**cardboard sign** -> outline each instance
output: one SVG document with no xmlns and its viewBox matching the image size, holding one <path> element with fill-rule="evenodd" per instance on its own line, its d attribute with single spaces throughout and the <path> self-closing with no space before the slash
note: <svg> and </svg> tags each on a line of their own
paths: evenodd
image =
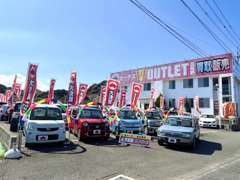
<svg viewBox="0 0 240 180">
<path fill-rule="evenodd" d="M 119 143 L 124 144 L 140 145 L 141 146 L 148 147 L 150 145 L 151 137 L 152 136 L 142 135 L 133 134 L 125 133 L 121 133 L 119 139 Z"/>
</svg>

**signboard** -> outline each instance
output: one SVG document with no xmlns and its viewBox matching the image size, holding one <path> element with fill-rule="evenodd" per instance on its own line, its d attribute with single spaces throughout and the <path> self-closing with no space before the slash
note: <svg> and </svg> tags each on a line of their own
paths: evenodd
<svg viewBox="0 0 240 180">
<path fill-rule="evenodd" d="M 132 70 L 113 73 L 110 75 L 112 79 L 120 80 L 121 85 L 129 85 L 133 82 L 144 83 L 155 81 L 164 80 L 174 79 L 189 78 L 197 76 L 207 76 L 228 73 L 233 73 L 232 66 L 232 54 L 223 54 L 225 55 L 214 56 L 205 58 L 189 60 L 190 61 L 184 61 L 175 63 L 160 65 Z"/>
<path fill-rule="evenodd" d="M 134 82 L 133 82 L 132 86 L 131 97 L 131 107 L 132 109 L 137 107 L 137 104 L 139 100 L 141 94 L 142 88 L 142 84 Z"/>
<path fill-rule="evenodd" d="M 150 146 L 151 136 L 143 135 L 132 134 L 126 133 L 121 133 L 119 139 L 119 143 L 123 144 L 127 144 L 138 145 L 146 147 Z"/>
</svg>

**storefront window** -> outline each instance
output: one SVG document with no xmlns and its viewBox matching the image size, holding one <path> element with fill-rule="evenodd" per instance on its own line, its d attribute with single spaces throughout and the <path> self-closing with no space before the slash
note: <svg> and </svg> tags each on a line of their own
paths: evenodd
<svg viewBox="0 0 240 180">
<path fill-rule="evenodd" d="M 175 80 L 169 80 L 169 89 L 175 89 Z"/>
<path fill-rule="evenodd" d="M 144 91 L 150 91 L 151 89 L 151 83 L 144 83 Z"/>
<path fill-rule="evenodd" d="M 198 87 L 209 87 L 209 78 L 207 77 L 205 78 L 198 78 Z"/>
<path fill-rule="evenodd" d="M 210 99 L 208 98 L 199 98 L 199 107 L 202 108 L 210 108 Z"/>
<path fill-rule="evenodd" d="M 193 88 L 193 79 L 184 79 L 183 82 L 183 88 Z"/>
</svg>

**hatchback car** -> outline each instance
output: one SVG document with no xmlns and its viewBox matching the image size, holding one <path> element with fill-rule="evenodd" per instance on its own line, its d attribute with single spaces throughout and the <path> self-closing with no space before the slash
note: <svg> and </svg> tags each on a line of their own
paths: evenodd
<svg viewBox="0 0 240 180">
<path fill-rule="evenodd" d="M 51 105 L 37 105 L 31 112 L 31 113 L 25 116 L 24 117 L 25 121 L 24 126 L 24 131 L 26 146 L 33 143 L 53 143 L 57 142 L 63 144 L 65 141 L 65 125 L 64 121 L 62 117 L 61 111 L 57 106 Z"/>
<path fill-rule="evenodd" d="M 160 146 L 164 143 L 171 144 L 183 144 L 191 146 L 194 149 L 200 137 L 200 128 L 198 122 L 198 121 L 195 117 L 187 116 L 169 116 L 164 124 L 159 128 L 157 132 L 158 136 L 158 142 Z"/>
</svg>

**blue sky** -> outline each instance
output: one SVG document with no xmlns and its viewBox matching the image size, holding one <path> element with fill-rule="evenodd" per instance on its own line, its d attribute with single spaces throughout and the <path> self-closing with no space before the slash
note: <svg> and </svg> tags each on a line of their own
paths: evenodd
<svg viewBox="0 0 240 180">
<path fill-rule="evenodd" d="M 9 76 L 15 73 L 26 75 L 27 67 L 28 62 L 39 63 L 38 78 L 42 85 L 40 88 L 47 89 L 51 77 L 57 79 L 56 88 L 67 88 L 71 70 L 78 71 L 78 81 L 91 84 L 107 78 L 110 72 L 119 71 L 139 67 L 176 61 L 184 59 L 189 59 L 197 57 L 197 55 L 180 43 L 159 26 L 153 22 L 127 0 L 70 0 L 66 1 L 62 0 L 0 0 L 0 17 L 1 21 L 0 26 L 0 75 Z M 213 40 L 203 27 L 199 23 L 181 3 L 180 0 L 139 0 L 160 17 L 167 22 L 177 27 L 178 31 L 187 36 L 210 54 L 220 54 L 224 52 Z M 240 34 L 239 8 L 240 6 L 240 1 L 236 0 L 228 1 L 220 0 L 216 0 L 222 9 L 236 31 Z M 185 0 L 191 6 L 213 30 L 217 32 L 215 28 L 211 24 L 192 0 Z M 206 6 L 205 1 L 199 0 L 205 8 Z M 207 9 L 211 16 L 211 12 Z"/>
</svg>

